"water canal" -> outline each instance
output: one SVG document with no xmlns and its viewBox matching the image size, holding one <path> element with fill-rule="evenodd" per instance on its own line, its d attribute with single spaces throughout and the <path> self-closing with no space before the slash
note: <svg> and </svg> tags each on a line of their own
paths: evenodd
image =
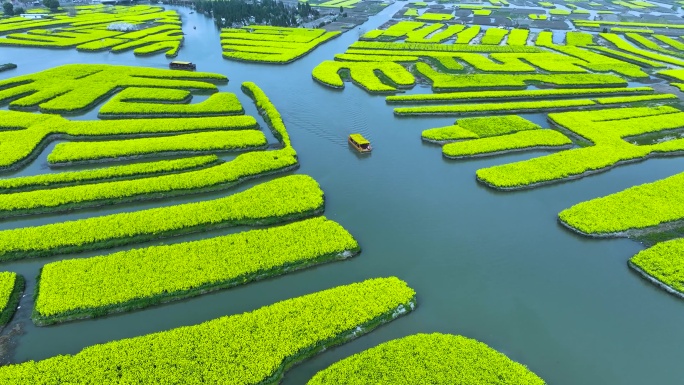
<svg viewBox="0 0 684 385">
<path fill-rule="evenodd" d="M 628 385 L 680 383 L 684 375 L 681 357 L 684 344 L 684 303 L 636 276 L 625 262 L 643 246 L 627 239 L 593 240 L 576 236 L 556 224 L 557 213 L 573 204 L 678 173 L 684 169 L 684 158 L 653 159 L 568 183 L 513 193 L 499 193 L 476 183 L 476 169 L 537 155 L 530 153 L 468 161 L 443 160 L 439 147 L 420 142 L 421 130 L 452 124 L 452 118 L 396 118 L 382 96 L 372 96 L 351 84 L 341 92 L 322 87 L 311 80 L 311 70 L 321 61 L 331 59 L 357 39 L 359 33 L 381 25 L 402 6 L 396 3 L 370 19 L 367 23 L 329 42 L 297 62 L 283 66 L 246 64 L 222 60 L 218 32 L 210 20 L 179 7 L 186 39 L 177 59 L 196 62 L 198 70 L 226 74 L 231 81 L 220 90 L 238 93 L 249 115 L 257 115 L 252 103 L 240 91 L 241 81 L 255 81 L 268 95 L 283 115 L 302 165 L 297 172 L 314 176 L 326 193 L 326 216 L 344 225 L 359 241 L 364 251 L 355 258 L 240 287 L 127 314 L 48 327 L 34 327 L 30 320 L 35 279 L 42 265 L 66 256 L 7 263 L 1 269 L 15 271 L 27 277 L 26 296 L 10 328 L 19 323 L 24 333 L 16 341 L 12 362 L 44 359 L 55 355 L 74 353 L 89 345 L 201 322 L 250 310 L 284 299 L 373 277 L 397 275 L 417 291 L 419 306 L 415 312 L 346 345 L 327 352 L 290 370 L 282 384 L 304 384 L 315 372 L 340 359 L 394 338 L 421 332 L 454 333 L 477 339 L 523 364 L 553 385 Z M 0 62 L 14 61 L 20 68 L 0 74 L 0 79 L 30 73 L 69 63 L 104 63 L 165 68 L 169 60 L 160 55 L 143 58 L 122 54 L 1 47 Z M 232 191 L 60 215 L 43 216 L 0 222 L 0 229 L 20 227 L 216 197 L 228 194 Z M 346 136 L 357 131 L 373 141 L 374 153 L 364 158 L 347 147 Z M 50 172 L 45 159 L 54 143 L 33 164 L 15 175 Z M 207 237 L 207 233 L 164 241 L 168 243 Z M 102 254 L 93 251 L 79 256 Z M 93 113 L 78 118 L 95 118 Z"/>
</svg>

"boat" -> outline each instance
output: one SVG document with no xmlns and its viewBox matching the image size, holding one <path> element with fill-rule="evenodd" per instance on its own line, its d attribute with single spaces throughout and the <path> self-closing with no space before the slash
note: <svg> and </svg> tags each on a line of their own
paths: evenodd
<svg viewBox="0 0 684 385">
<path fill-rule="evenodd" d="M 372 149 L 371 143 L 360 134 L 351 134 L 348 138 L 349 144 L 353 146 L 356 150 L 362 153 L 371 153 Z"/>
<path fill-rule="evenodd" d="M 194 63 L 182 61 L 173 61 L 169 63 L 169 68 L 172 69 L 177 69 L 194 70 L 196 69 L 196 65 Z"/>
</svg>

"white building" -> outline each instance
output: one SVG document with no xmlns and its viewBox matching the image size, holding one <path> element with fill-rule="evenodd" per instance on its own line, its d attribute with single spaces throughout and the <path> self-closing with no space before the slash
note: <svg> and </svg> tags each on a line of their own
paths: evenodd
<svg viewBox="0 0 684 385">
<path fill-rule="evenodd" d="M 41 19 L 49 17 L 49 14 L 33 13 L 23 13 L 25 14 L 20 14 L 21 17 L 29 19 Z"/>
</svg>

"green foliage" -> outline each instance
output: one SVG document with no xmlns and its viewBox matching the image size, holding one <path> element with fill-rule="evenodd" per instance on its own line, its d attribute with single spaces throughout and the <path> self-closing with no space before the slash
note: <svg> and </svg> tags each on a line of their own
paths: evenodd
<svg viewBox="0 0 684 385">
<path fill-rule="evenodd" d="M 681 139 L 648 145 L 637 145 L 627 142 L 622 138 L 680 128 L 684 112 L 672 107 L 636 107 L 548 114 L 548 119 L 555 124 L 594 144 L 593 146 L 568 150 L 538 158 L 477 170 L 478 179 L 491 186 L 504 189 L 511 189 L 531 187 L 535 185 L 555 182 L 568 178 L 577 178 L 589 173 L 604 171 L 622 162 L 641 160 L 650 155 L 667 155 L 684 149 L 684 143 Z"/>
<path fill-rule="evenodd" d="M 553 9 L 548 12 L 552 15 L 559 16 L 563 16 L 570 15 L 571 13 L 571 11 L 555 9 Z"/>
<path fill-rule="evenodd" d="M 508 30 L 499 28 L 490 28 L 485 31 L 485 35 L 481 38 L 481 44 L 490 45 L 496 45 L 500 44 L 504 37 L 508 34 Z"/>
<path fill-rule="evenodd" d="M 667 70 L 659 71 L 657 74 L 666 78 L 671 79 L 682 81 L 684 81 L 684 69 L 671 69 Z"/>
<path fill-rule="evenodd" d="M 518 46 L 526 46 L 528 37 L 530 31 L 526 29 L 514 29 L 511 30 L 507 40 L 507 45 Z"/>
<path fill-rule="evenodd" d="M 594 100 L 600 104 L 606 105 L 611 104 L 620 104 L 640 102 L 644 102 L 666 100 L 674 100 L 679 98 L 673 94 L 655 94 L 653 95 L 639 95 L 635 96 L 613 97 L 598 98 Z"/>
<path fill-rule="evenodd" d="M 479 9 L 498 9 L 501 7 L 497 6 L 488 5 L 468 4 L 458 4 L 458 8 L 461 9 L 472 9 L 470 10 Z"/>
<path fill-rule="evenodd" d="M 330 0 L 317 4 L 318 7 L 322 7 L 335 8 L 339 7 L 341 12 L 344 8 L 354 8 L 354 5 L 360 2 L 362 0 Z"/>
<path fill-rule="evenodd" d="M 614 27 L 610 29 L 611 32 L 620 33 L 645 33 L 649 34 L 654 32 L 655 31 L 649 29 L 635 28 Z"/>
<path fill-rule="evenodd" d="M 501 116 L 495 116 L 481 117 L 458 119 L 457 124 L 462 127 L 474 133 L 480 138 L 485 137 L 501 135 L 522 131 L 540 129 L 541 127 L 534 123 L 517 115 L 503 115 Z"/>
<path fill-rule="evenodd" d="M 0 153 L 4 156 L 0 157 L 0 168 L 14 168 L 30 160 L 40 146 L 55 139 L 59 135 L 67 136 L 71 138 L 79 138 L 84 137 L 95 138 L 119 136 L 133 136 L 194 131 L 249 129 L 257 126 L 255 118 L 248 116 L 228 116 L 175 119 L 171 118 L 151 119 L 124 119 L 108 121 L 70 121 L 56 115 L 44 114 L 38 114 L 0 110 L 0 128 L 6 129 L 0 133 Z"/>
<path fill-rule="evenodd" d="M 0 326 L 6 325 L 12 318 L 17 308 L 23 293 L 25 285 L 25 281 L 23 277 L 13 272 L 0 272 Z"/>
<path fill-rule="evenodd" d="M 637 63 L 643 67 L 658 68 L 663 68 L 668 67 L 661 63 L 651 60 L 646 59 L 640 56 L 630 54 L 623 51 L 612 49 L 606 47 L 600 46 L 592 46 L 591 49 L 597 51 L 602 52 L 608 55 L 635 63 Z"/>
<path fill-rule="evenodd" d="M 219 157 L 213 155 L 195 157 L 133 164 L 96 169 L 37 175 L 4 179 L 0 179 L 0 192 L 13 192 L 45 188 L 61 187 L 69 185 L 98 182 L 105 180 L 109 181 L 142 176 L 152 176 L 163 173 L 185 171 L 195 169 L 217 162 Z"/>
<path fill-rule="evenodd" d="M 477 134 L 467 130 L 457 125 L 451 125 L 451 126 L 429 129 L 423 131 L 421 135 L 422 139 L 428 141 L 441 143 L 450 141 L 466 139 L 474 139 L 478 138 Z"/>
<path fill-rule="evenodd" d="M 684 53 L 663 48 L 658 44 L 639 34 L 635 33 L 626 33 L 625 35 L 627 39 L 640 45 L 647 49 L 662 53 L 666 55 L 680 57 L 680 58 L 684 57 Z M 616 29 L 614 27 L 613 31 Z"/>
<path fill-rule="evenodd" d="M 668 36 L 657 34 L 653 34 L 652 37 L 674 48 L 679 51 L 684 51 L 684 43 L 681 42 L 675 39 Z"/>
<path fill-rule="evenodd" d="M 91 107 L 120 88 L 133 87 L 173 88 L 193 90 L 216 91 L 216 85 L 212 84 L 228 81 L 225 76 L 211 73 L 180 71 L 137 67 L 89 64 L 69 64 L 28 75 L 0 80 L 0 104 L 10 101 L 10 108 L 25 109 L 39 108 L 43 113 L 66 113 L 80 111 Z"/>
<path fill-rule="evenodd" d="M 382 40 L 380 41 L 395 40 L 405 38 L 405 43 L 419 43 L 426 44 L 443 42 L 457 36 L 456 41 L 460 43 L 467 39 L 468 41 L 475 37 L 481 28 L 477 26 L 464 30 L 464 25 L 456 24 L 449 25 L 441 23 L 433 23 L 427 24 L 423 22 L 413 21 L 401 21 L 383 30 L 373 30 L 363 35 L 361 39 L 366 40 Z M 408 11 L 415 11 L 413 8 Z"/>
<path fill-rule="evenodd" d="M 398 86 L 411 86 L 415 84 L 415 80 L 412 74 L 400 65 L 392 62 L 352 62 L 324 61 L 314 68 L 312 75 L 314 79 L 328 86 L 339 88 L 343 88 L 344 84 L 342 79 L 338 72 L 343 69 L 348 70 L 353 81 L 361 87 L 370 92 L 391 92 L 396 91 Z M 392 85 L 387 84 L 381 81 L 375 73 L 375 71 L 380 71 L 383 75 L 397 86 Z"/>
<path fill-rule="evenodd" d="M 381 40 L 401 38 L 407 36 L 410 32 L 418 31 L 424 27 L 427 23 L 415 21 L 400 21 L 397 23 L 392 25 L 385 30 L 372 30 L 363 35 L 360 39 L 378 39 L 383 38 Z M 438 26 L 442 24 L 434 24 Z"/>
<path fill-rule="evenodd" d="M 42 2 L 45 7 L 49 9 L 53 12 L 56 12 L 60 6 L 59 1 L 57 0 L 43 0 Z"/>
<path fill-rule="evenodd" d="M 642 71 L 638 65 L 594 52 L 587 49 L 570 45 L 563 46 L 561 45 L 549 44 L 543 46 L 550 49 L 581 60 L 585 62 L 582 66 L 592 71 L 601 72 L 612 72 L 634 78 L 647 78 L 650 76 Z M 598 50 L 608 49 L 604 47 L 595 46 L 591 46 L 591 49 Z M 618 55 L 620 57 L 626 58 L 631 61 L 630 56 Z M 536 43 L 539 45 L 539 41 Z"/>
<path fill-rule="evenodd" d="M 566 32 L 566 44 L 572 46 L 577 46 L 581 47 L 591 45 L 593 45 L 593 35 L 588 33 L 582 32 Z"/>
<path fill-rule="evenodd" d="M 598 35 L 604 39 L 615 45 L 618 49 L 637 55 L 662 62 L 679 66 L 684 66 L 684 60 L 682 60 L 663 55 L 646 50 L 640 49 L 633 46 L 619 37 L 618 35 L 611 33 L 602 33 Z"/>
<path fill-rule="evenodd" d="M 150 55 L 162 51 L 166 51 L 166 57 L 175 57 L 183 39 L 182 32 L 177 25 L 175 30 L 170 30 L 162 29 L 163 25 L 158 33 L 143 36 L 139 36 L 139 31 L 131 32 L 135 37 L 131 40 L 126 42 L 113 44 L 111 51 L 117 53 L 132 49 L 135 55 Z M 80 45 L 76 48 L 82 50 L 87 47 Z M 121 36 L 117 36 L 119 39 Z"/>
<path fill-rule="evenodd" d="M 653 89 L 649 87 L 636 87 L 632 88 L 590 88 L 568 89 L 528 90 L 502 91 L 482 91 L 424 94 L 391 95 L 386 97 L 387 103 L 418 103 L 441 102 L 454 102 L 477 101 L 531 99 L 547 99 L 601 95 L 619 95 L 637 93 L 652 93 Z"/>
<path fill-rule="evenodd" d="M 285 149 L 289 149 L 291 155 L 296 156 L 293 147 L 292 149 L 290 138 L 281 116 L 279 112 L 264 92 L 253 82 L 243 82 L 241 86 L 242 91 L 253 99 L 260 113 L 269 126 L 270 129 L 276 138 L 283 143 Z"/>
<path fill-rule="evenodd" d="M 265 0 L 256 2 L 238 1 L 197 0 L 192 2 L 193 9 L 199 14 L 203 14 L 213 18 L 217 28 L 236 25 L 244 25 L 249 21 L 261 26 L 297 27 L 302 21 L 319 19 L 321 15 L 318 9 L 313 9 L 307 0 L 296 1 L 284 4 L 274 0 Z M 340 1 L 345 3 L 359 0 L 332 0 L 328 3 Z M 320 7 L 324 5 L 316 4 Z"/>
<path fill-rule="evenodd" d="M 565 109 L 574 109 L 574 107 L 581 107 L 594 106 L 595 104 L 591 99 L 574 99 L 572 100 L 532 101 L 490 103 L 472 104 L 447 105 L 435 106 L 404 107 L 394 108 L 395 115 L 406 116 L 431 115 L 450 115 L 471 114 L 494 113 L 498 112 L 503 113 L 522 111 L 552 110 Z"/>
<path fill-rule="evenodd" d="M 479 34 L 481 27 L 478 25 L 474 25 L 458 33 L 455 43 L 458 44 L 468 44 L 472 40 Z"/>
<path fill-rule="evenodd" d="M 451 14 L 435 13 L 425 12 L 417 18 L 418 20 L 429 21 L 444 21 L 453 19 L 453 15 Z"/>
<path fill-rule="evenodd" d="M 536 67 L 545 71 L 565 73 L 574 72 L 586 72 L 586 68 L 592 64 L 580 59 L 571 58 L 558 53 L 549 52 L 539 53 L 523 53 L 491 52 L 488 57 L 479 53 L 463 52 L 415 51 L 395 51 L 391 52 L 383 51 L 349 49 L 347 54 L 335 56 L 339 60 L 366 61 L 395 61 L 400 62 L 417 61 L 419 57 L 429 58 L 433 61 L 437 61 L 444 67 L 453 71 L 459 71 L 464 68 L 457 60 L 464 62 L 481 72 L 512 73 L 519 73 L 526 72 L 533 73 L 537 71 Z M 486 44 L 476 47 L 488 47 Z"/>
<path fill-rule="evenodd" d="M 320 45 L 340 35 L 340 32 L 327 32 L 322 29 L 308 29 L 252 25 L 236 29 L 223 29 L 221 35 L 221 43 L 223 50 L 223 58 L 241 61 L 283 64 L 292 62 L 311 52 Z"/>
<path fill-rule="evenodd" d="M 239 193 L 219 199 L 103 216 L 45 225 L 0 231 L 0 260 L 18 259 L 28 257 L 51 255 L 79 251 L 100 249 L 152 240 L 214 228 L 248 224 L 268 224 L 307 216 L 322 210 L 324 204 L 322 191 L 313 179 L 305 175 L 293 175 L 266 182 Z"/>
<path fill-rule="evenodd" d="M 41 48 L 76 48 L 81 51 L 93 51 L 110 50 L 117 52 L 130 48 L 137 47 L 134 52 L 138 54 L 148 54 L 166 50 L 166 56 L 171 57 L 176 55 L 183 38 L 179 16 L 175 11 L 166 11 L 162 8 L 138 5 L 130 7 L 116 6 L 99 6 L 90 9 L 76 8 L 77 14 L 72 17 L 65 14 L 57 14 L 48 19 L 33 20 L 29 19 L 19 19 L 12 23 L 0 24 L 0 33 L 10 33 L 4 38 L 0 39 L 0 46 L 36 47 Z M 125 32 L 108 28 L 111 24 L 124 23 L 138 26 L 139 30 L 132 32 Z M 50 2 L 50 9 L 54 12 L 59 6 L 58 0 L 44 0 Z"/>
<path fill-rule="evenodd" d="M 412 31 L 406 33 L 406 42 L 413 43 L 438 43 L 451 38 L 457 33 L 463 30 L 464 26 L 460 25 L 453 25 L 441 31 L 440 30 L 446 25 L 439 23 L 432 23 L 434 24 L 429 24 L 422 28 Z"/>
<path fill-rule="evenodd" d="M 140 47 L 136 47 L 133 51 L 135 55 L 150 55 L 155 54 L 161 52 L 165 52 L 165 57 L 173 57 L 177 56 L 178 51 L 180 48 L 181 38 L 168 41 L 155 42 L 151 44 L 144 46 Z M 147 39 L 142 41 L 148 42 L 151 40 Z"/>
<path fill-rule="evenodd" d="M 544 381 L 524 366 L 511 360 L 503 354 L 478 341 L 461 336 L 433 333 L 435 334 L 417 334 L 387 342 L 344 359 L 319 372 L 309 381 L 306 385 L 354 385 L 379 384 L 407 385 L 430 384 L 509 384 L 544 385 Z"/>
<path fill-rule="evenodd" d="M 654 7 L 652 8 L 658 7 L 658 6 L 649 2 L 640 0 L 632 0 L 631 3 L 638 6 L 645 7 Z"/>
<path fill-rule="evenodd" d="M 192 95 L 190 91 L 182 89 L 166 88 L 155 88 L 131 87 L 123 90 L 116 94 L 106 105 L 114 101 L 122 103 L 126 102 L 149 103 L 155 102 L 180 103 L 187 102 L 192 99 Z"/>
<path fill-rule="evenodd" d="M 469 35 L 468 41 L 464 42 L 457 40 L 457 44 L 414 43 L 394 43 L 388 42 L 358 41 L 350 45 L 350 50 L 370 50 L 387 51 L 391 55 L 396 55 L 398 51 L 405 51 L 410 52 L 423 51 L 449 53 L 455 52 L 476 53 L 543 53 L 548 51 L 541 48 L 529 46 L 474 45 L 465 44 L 480 32 L 479 26 L 474 26 L 464 30 L 458 35 L 459 37 Z M 412 52 L 411 55 L 416 55 Z"/>
<path fill-rule="evenodd" d="M 550 46 L 554 45 L 553 40 L 553 32 L 549 31 L 543 31 L 539 33 L 535 42 L 535 45 L 540 46 Z"/>
<path fill-rule="evenodd" d="M 413 107 L 395 108 L 395 114 L 400 115 L 441 114 L 466 113 L 472 113 L 502 111 L 523 111 L 533 109 L 563 109 L 576 106 L 591 106 L 645 102 L 654 102 L 666 100 L 678 100 L 678 96 L 671 94 L 655 94 L 651 95 L 643 95 L 616 97 L 609 97 L 593 99 L 581 99 L 550 101 L 505 102 L 499 103 L 467 104 L 443 106 Z"/>
<path fill-rule="evenodd" d="M 323 217 L 319 217 L 278 227 L 250 231 L 190 242 L 125 251 L 103 256 L 59 261 L 45 265 L 42 270 L 34 315 L 34 319 L 42 324 L 85 316 L 97 316 L 112 312 L 149 306 L 164 301 L 183 298 L 222 288 L 234 286 L 284 273 L 296 269 L 351 256 L 359 250 L 359 246 L 352 236 L 338 224 Z"/>
<path fill-rule="evenodd" d="M 396 55 L 392 56 L 386 55 L 369 55 L 352 53 L 350 54 L 335 54 L 335 60 L 342 61 L 374 62 L 376 61 L 401 62 L 414 62 L 418 61 L 418 57 L 416 56 Z"/>
<path fill-rule="evenodd" d="M 638 269 L 649 276 L 667 286 L 677 295 L 684 296 L 684 239 L 681 238 L 656 244 L 655 246 L 641 251 L 632 257 L 629 262 L 630 266 Z"/>
<path fill-rule="evenodd" d="M 167 153 L 197 153 L 213 151 L 242 151 L 265 146 L 267 142 L 266 138 L 262 132 L 257 130 L 242 130 L 238 131 L 224 131 L 206 132 L 151 138 L 143 138 L 123 140 L 89 142 L 71 142 L 59 143 L 47 157 L 48 163 L 54 164 L 63 163 L 104 160 L 108 161 L 126 159 L 133 157 L 150 156 L 157 156 Z"/>
<path fill-rule="evenodd" d="M 141 89 L 135 88 L 128 88 L 117 95 L 100 108 L 98 117 L 102 118 L 123 117 L 174 117 L 197 116 L 216 116 L 238 114 L 244 113 L 244 110 L 235 94 L 220 92 L 212 95 L 206 100 L 196 104 L 176 104 L 143 102 L 138 100 L 134 102 L 129 102 L 124 99 L 127 98 L 127 91 L 135 90 L 137 95 Z M 149 93 L 151 98 L 157 92 L 165 89 L 159 89 L 147 88 L 145 90 Z"/>
<path fill-rule="evenodd" d="M 416 9 L 412 8 L 408 9 L 407 9 L 403 16 L 408 17 L 414 17 L 418 16 L 418 12 Z"/>
<path fill-rule="evenodd" d="M 599 74 L 518 74 L 513 75 L 505 74 L 446 74 L 434 70 L 428 65 L 424 63 L 417 63 L 416 68 L 422 75 L 431 80 L 433 89 L 434 90 L 466 89 L 494 87 L 515 87 L 524 88 L 532 84 L 548 84 L 571 87 L 602 86 L 626 86 L 627 82 L 623 79 L 615 75 Z"/>
<path fill-rule="evenodd" d="M 32 361 L 15 365 L 7 365 L 0 368 L 0 382 L 10 384 L 37 383 L 92 383 L 103 384 L 113 382 L 128 383 L 144 381 L 148 383 L 183 383 L 201 379 L 205 382 L 236 385 L 259 384 L 268 381 L 278 382 L 288 368 L 330 347 L 344 343 L 408 312 L 414 307 L 415 292 L 402 281 L 392 277 L 375 279 L 339 287 L 279 302 L 247 313 L 224 317 L 199 324 L 88 347 L 75 355 L 58 356 L 37 362 Z"/>
<path fill-rule="evenodd" d="M 2 4 L 4 16 L 10 16 L 14 15 L 14 7 L 12 3 L 10 2 L 3 2 L 3 4 Z"/>
<path fill-rule="evenodd" d="M 548 130 L 539 130 L 525 131 L 504 135 L 460 142 L 453 143 L 449 143 L 443 146 L 443 155 L 449 158 L 455 159 L 466 158 L 476 156 L 487 156 L 505 152 L 566 147 L 572 144 L 572 141 L 559 132 L 546 129 Z"/>
<path fill-rule="evenodd" d="M 145 177 L 132 180 L 106 181 L 99 183 L 15 193 L 0 194 L 0 217 L 6 217 L 47 212 L 51 213 L 109 204 L 120 204 L 128 201 L 151 200 L 227 188 L 249 179 L 294 168 L 298 165 L 296 157 L 289 148 L 275 151 L 258 151 L 241 154 L 233 160 L 203 169 L 169 175 Z M 160 161 L 160 162 L 118 167 L 118 169 L 137 166 L 141 167 L 133 168 L 133 172 L 145 168 L 155 167 L 156 163 L 180 162 L 178 161 Z M 103 174 L 97 171 L 81 171 L 72 173 L 93 173 L 97 176 L 108 175 L 105 169 Z M 215 156 L 205 156 L 213 161 L 217 160 Z M 42 177 L 52 175 L 58 176 L 62 174 L 49 174 Z"/>
<path fill-rule="evenodd" d="M 559 219 L 572 229 L 594 236 L 616 236 L 623 235 L 630 230 L 637 229 L 653 229 L 660 225 L 684 219 L 684 207 L 678 203 L 684 196 L 684 191 L 680 188 L 684 182 L 684 174 L 679 174 L 655 182 L 635 186 L 614 194 L 580 203 L 562 211 L 559 215 Z"/>
<path fill-rule="evenodd" d="M 0 272 L 0 313 L 6 311 L 8 306 L 9 301 L 13 291 L 14 291 L 17 274 L 13 272 Z"/>
</svg>

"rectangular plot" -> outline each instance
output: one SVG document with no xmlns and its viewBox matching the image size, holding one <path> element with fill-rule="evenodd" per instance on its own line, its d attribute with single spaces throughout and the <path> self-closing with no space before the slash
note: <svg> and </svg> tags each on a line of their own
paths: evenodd
<svg viewBox="0 0 684 385">
<path fill-rule="evenodd" d="M 319 217 L 282 226 L 244 232 L 196 241 L 137 249 L 97 257 L 66 260 L 51 263 L 44 266 L 41 273 L 34 319 L 42 323 L 49 323 L 121 311 L 125 311 L 149 306 L 162 302 L 199 295 L 209 291 L 239 285 L 337 259 L 344 259 L 352 256 L 360 250 L 358 244 L 350 234 L 338 224 L 323 217 Z"/>
</svg>

